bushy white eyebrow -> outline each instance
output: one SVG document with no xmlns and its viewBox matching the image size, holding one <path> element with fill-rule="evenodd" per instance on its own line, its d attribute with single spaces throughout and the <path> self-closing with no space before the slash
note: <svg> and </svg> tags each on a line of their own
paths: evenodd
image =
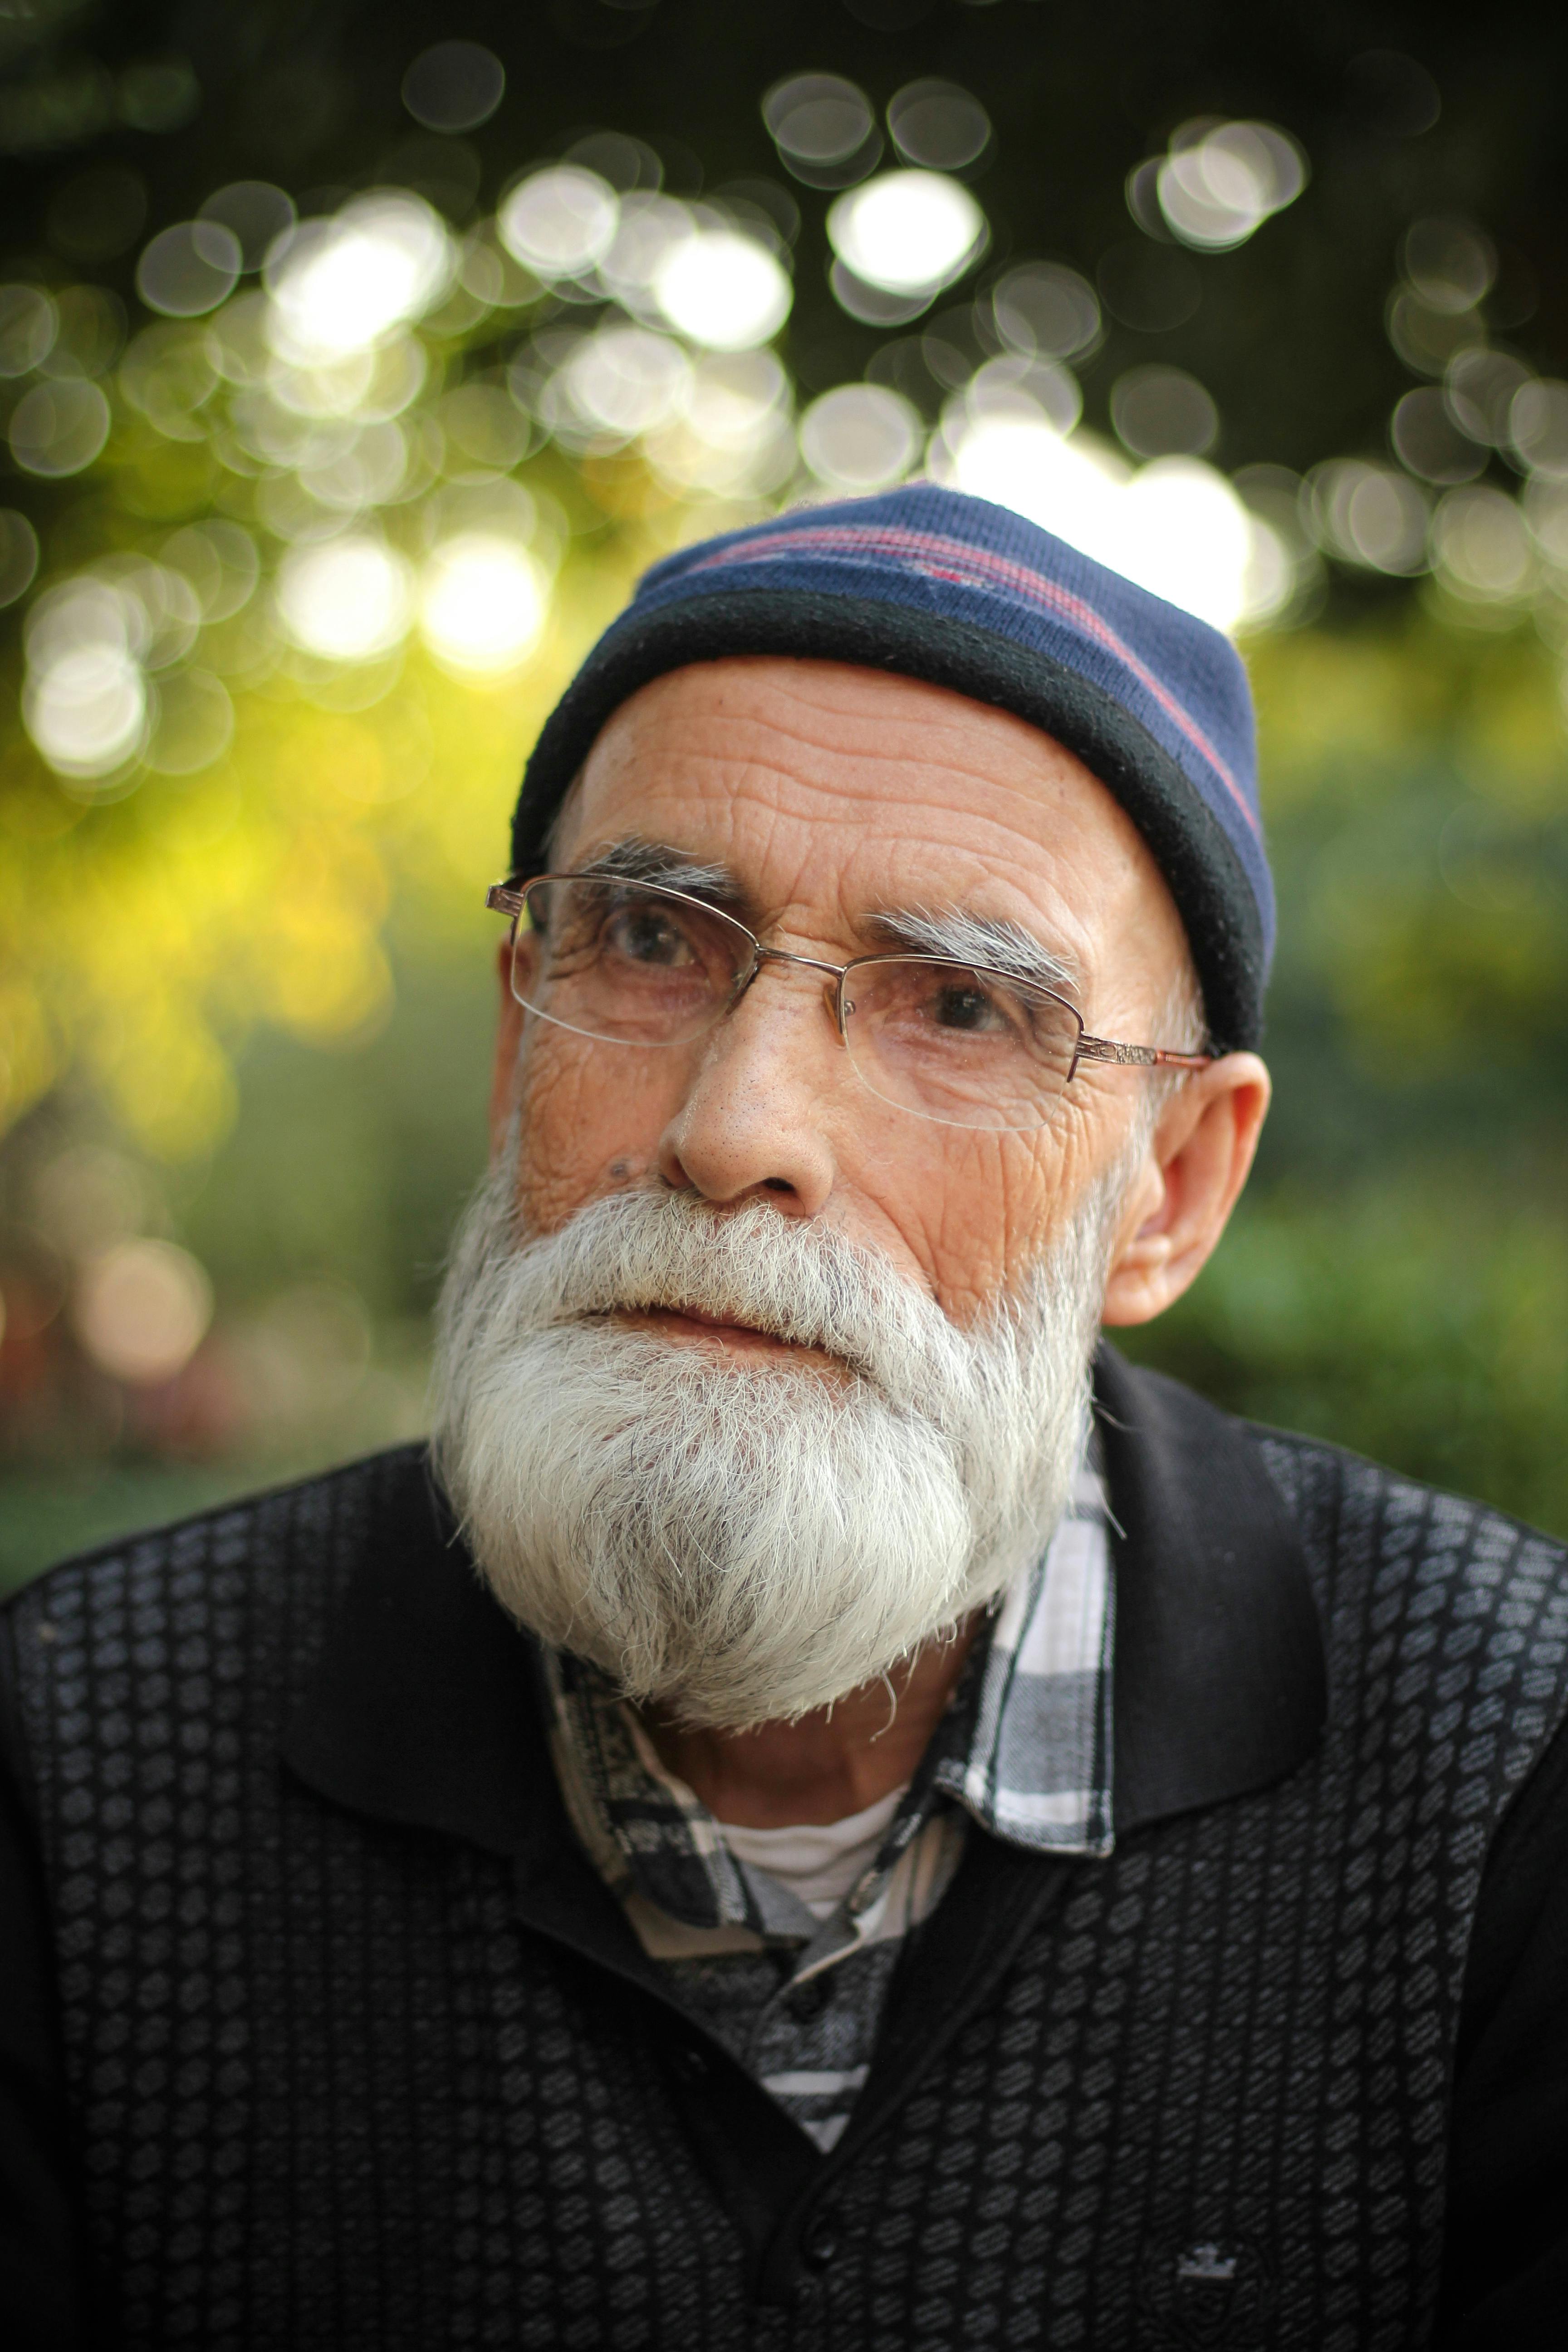
<svg viewBox="0 0 1568 2352">
<path fill-rule="evenodd" d="M 889 945 L 971 964 L 981 964 L 1056 992 L 1076 995 L 1081 977 L 1075 964 L 1047 948 L 1020 925 L 1006 919 L 978 915 L 963 908 L 942 910 L 916 908 L 881 912 L 874 919 L 873 929 Z"/>
<path fill-rule="evenodd" d="M 700 861 L 672 845 L 649 841 L 638 835 L 628 835 L 608 845 L 572 869 L 581 877 L 658 884 L 710 901 L 732 905 L 740 896 L 735 878 L 728 867 L 720 863 Z"/>
<path fill-rule="evenodd" d="M 961 908 L 939 910 L 917 907 L 877 913 L 868 926 L 881 945 L 985 966 L 1057 992 L 1076 994 L 1081 979 L 1076 965 L 1047 948 L 1022 926 L 1008 919 L 980 915 Z M 657 884 L 731 908 L 745 897 L 731 869 L 720 862 L 700 861 L 675 845 L 629 835 L 605 845 L 572 870 L 583 877 Z"/>
</svg>

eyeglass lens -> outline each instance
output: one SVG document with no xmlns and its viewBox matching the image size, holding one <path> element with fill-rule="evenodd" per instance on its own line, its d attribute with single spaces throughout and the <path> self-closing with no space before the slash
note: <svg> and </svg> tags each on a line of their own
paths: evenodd
<svg viewBox="0 0 1568 2352">
<path fill-rule="evenodd" d="M 1070 1076 L 1081 1030 L 1075 1013 L 1046 992 L 995 971 L 915 955 L 888 955 L 856 961 L 847 973 L 844 992 L 845 1042 L 858 1076 L 880 1098 L 926 1118 L 969 1129 L 1026 1130 L 1042 1125 Z M 720 911 L 646 884 L 570 878 L 532 885 L 518 924 L 512 967 L 512 991 L 523 1005 L 552 1024 L 596 1039 L 647 1047 L 672 1047 L 699 1039 L 725 1015 L 753 961 L 752 935 Z"/>
</svg>

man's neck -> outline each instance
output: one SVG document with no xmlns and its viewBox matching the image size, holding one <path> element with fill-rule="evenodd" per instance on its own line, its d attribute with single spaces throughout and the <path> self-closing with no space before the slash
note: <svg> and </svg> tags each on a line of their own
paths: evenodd
<svg viewBox="0 0 1568 2352">
<path fill-rule="evenodd" d="M 767 1722 L 742 1731 L 682 1727 L 664 1711 L 643 1710 L 643 1722 L 664 1764 L 686 1783 L 719 1820 L 744 1827 L 763 1828 L 832 1822 L 863 1811 L 910 1780 L 951 1696 L 980 1622 L 977 1614 L 945 1640 L 931 1642 L 887 1677 L 847 1694 L 831 1706 L 792 1722 Z"/>
</svg>

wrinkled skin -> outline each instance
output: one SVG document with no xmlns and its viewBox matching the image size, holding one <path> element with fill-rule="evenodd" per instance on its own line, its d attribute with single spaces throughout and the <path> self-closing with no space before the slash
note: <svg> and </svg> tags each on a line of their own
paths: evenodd
<svg viewBox="0 0 1568 2352">
<path fill-rule="evenodd" d="M 1186 1045 L 1158 1032 L 1186 956 L 1182 921 L 1148 847 L 1107 790 L 1061 744 L 1012 716 L 924 683 L 837 664 L 755 657 L 694 666 L 656 679 L 612 715 L 569 800 L 552 864 L 565 871 L 630 834 L 731 868 L 744 891 L 737 910 L 768 944 L 839 963 L 880 943 L 862 927 L 882 908 L 962 909 L 1019 923 L 1080 975 L 1079 1003 L 1092 1032 L 1130 1042 Z M 554 1231 L 589 1201 L 622 1185 L 673 1184 L 722 1205 L 765 1199 L 783 1216 L 822 1219 L 887 1257 L 962 1325 L 982 1312 L 1039 1256 L 1097 1178 L 1129 1149 L 1146 1072 L 1088 1066 L 1070 1084 L 1049 1127 L 1032 1134 L 967 1132 L 910 1117 L 868 1092 L 844 1054 L 816 974 L 768 967 L 728 1021 L 693 1048 L 646 1053 L 595 1044 L 526 1016 L 509 991 L 504 962 L 491 1118 L 498 1150 L 521 1094 L 520 1215 L 530 1230 Z M 671 1762 L 724 1819 L 769 1822 L 832 1819 L 868 1804 L 909 1775 L 954 1678 L 963 1645 L 947 1643 L 902 1669 L 896 1723 L 881 1684 L 804 1723 L 734 1735 L 654 1729 Z M 1247 1174 L 1268 1100 L 1268 1075 L 1256 1055 L 1235 1054 L 1186 1080 L 1167 1101 L 1130 1188 L 1110 1253 L 1103 1319 L 1113 1326 L 1150 1320 L 1187 1289 L 1215 1247 Z M 669 1340 L 746 1356 L 782 1349 L 771 1337 L 662 1314 L 638 1318 Z"/>
</svg>

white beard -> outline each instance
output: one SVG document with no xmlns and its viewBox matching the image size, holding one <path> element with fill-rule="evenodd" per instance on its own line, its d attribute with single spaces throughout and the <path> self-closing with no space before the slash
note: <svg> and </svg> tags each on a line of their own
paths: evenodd
<svg viewBox="0 0 1568 2352">
<path fill-rule="evenodd" d="M 513 1167 L 506 1154 L 460 1226 L 438 1313 L 435 1445 L 438 1468 L 482 1574 L 508 1612 L 542 1637 L 595 1661 L 632 1700 L 667 1705 L 687 1724 L 736 1727 L 814 1711 L 871 1680 L 996 1597 L 1048 1541 L 1066 1503 L 1084 1439 L 1109 1234 L 1121 1183 L 1108 1178 L 1018 1298 L 966 1333 L 877 1255 L 763 1205 L 718 1211 L 687 1194 L 637 1191 L 595 1201 L 558 1233 L 516 1244 Z M 741 1361 L 605 1319 L 617 1308 L 694 1308 L 824 1349 L 848 1367 L 841 1379 L 795 1361 Z"/>
</svg>

